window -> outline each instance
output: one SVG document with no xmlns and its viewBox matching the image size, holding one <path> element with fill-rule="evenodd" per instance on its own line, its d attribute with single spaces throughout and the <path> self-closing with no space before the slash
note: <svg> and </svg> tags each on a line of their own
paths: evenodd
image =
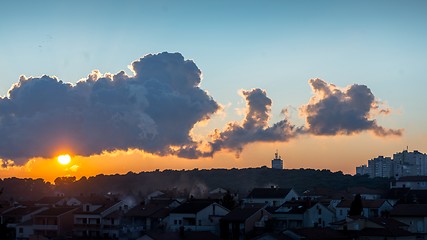
<svg viewBox="0 0 427 240">
<path fill-rule="evenodd" d="M 181 225 L 182 224 L 182 220 L 179 220 L 179 224 Z"/>
<path fill-rule="evenodd" d="M 318 214 L 321 215 L 322 213 L 322 209 L 320 207 L 318 210 Z"/>
<path fill-rule="evenodd" d="M 200 220 L 198 220 L 198 225 L 201 226 L 202 224 L 201 225 L 202 221 Z"/>
<path fill-rule="evenodd" d="M 19 233 L 23 233 L 23 228 L 21 226 L 19 229 Z"/>
<path fill-rule="evenodd" d="M 340 209 L 339 214 L 342 215 L 343 215 L 343 211 L 344 210 Z"/>
<path fill-rule="evenodd" d="M 174 225 L 177 225 L 177 220 L 174 220 Z"/>
</svg>

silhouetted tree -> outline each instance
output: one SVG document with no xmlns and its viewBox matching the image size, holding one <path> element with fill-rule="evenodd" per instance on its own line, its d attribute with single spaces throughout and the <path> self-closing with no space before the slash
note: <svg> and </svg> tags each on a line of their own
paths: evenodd
<svg viewBox="0 0 427 240">
<path fill-rule="evenodd" d="M 232 210 L 237 206 L 237 203 L 233 195 L 228 191 L 227 192 L 223 197 L 222 200 L 222 205 L 227 208 L 227 209 Z"/>
<path fill-rule="evenodd" d="M 356 195 L 350 207 L 349 216 L 361 216 L 361 214 L 363 210 L 362 199 L 360 194 L 356 194 Z"/>
</svg>

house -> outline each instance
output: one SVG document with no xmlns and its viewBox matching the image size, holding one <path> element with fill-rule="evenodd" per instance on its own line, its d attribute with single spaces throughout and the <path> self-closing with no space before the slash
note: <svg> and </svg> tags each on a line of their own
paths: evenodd
<svg viewBox="0 0 427 240">
<path fill-rule="evenodd" d="M 393 182 L 391 184 L 391 188 L 409 188 L 415 190 L 427 190 L 427 176 L 405 176 L 399 178 Z"/>
<path fill-rule="evenodd" d="M 320 202 L 315 202 L 310 199 L 301 200 L 291 201 L 286 202 L 281 206 L 277 208 L 267 208 L 273 217 L 273 225 L 276 230 L 281 230 L 291 228 L 323 227 L 327 227 L 330 223 L 335 221 L 335 212 Z"/>
<path fill-rule="evenodd" d="M 219 233 L 219 219 L 228 214 L 230 211 L 224 207 L 212 201 L 208 200 L 194 200 L 194 199 L 186 202 L 177 207 L 170 212 L 168 222 L 167 229 L 171 231 L 177 231 L 183 226 L 185 230 L 200 231 L 209 231 L 213 233 Z"/>
<path fill-rule="evenodd" d="M 364 187 L 353 187 L 347 189 L 347 192 L 351 193 L 353 197 L 358 194 L 360 194 L 362 199 L 371 200 L 381 199 L 385 192 L 381 190 L 375 189 L 371 189 Z"/>
<path fill-rule="evenodd" d="M 81 201 L 78 199 L 73 197 L 55 196 L 45 196 L 47 197 L 42 197 L 42 198 L 34 202 L 34 205 L 37 206 L 53 206 L 51 207 L 60 206 L 76 206 L 81 205 Z"/>
<path fill-rule="evenodd" d="M 208 193 L 208 199 L 218 200 L 221 201 L 227 193 L 232 195 L 231 196 L 237 201 L 238 199 L 238 194 L 236 193 L 232 193 L 229 191 L 225 189 L 221 188 L 216 188 Z"/>
<path fill-rule="evenodd" d="M 166 240 L 164 239 L 171 240 L 180 240 L 184 239 L 187 240 L 220 240 L 220 238 L 212 233 L 208 231 L 181 231 L 179 232 L 164 232 L 148 233 L 143 236 L 139 238 L 136 239 L 139 240 Z"/>
<path fill-rule="evenodd" d="M 291 229 L 287 230 L 282 233 L 288 237 L 286 238 L 282 238 L 284 239 L 301 240 L 305 239 L 318 240 L 346 240 L 351 239 L 343 233 L 329 228 L 300 228 L 298 229 Z"/>
<path fill-rule="evenodd" d="M 74 215 L 74 224 L 73 235 L 77 237 L 111 237 L 113 238 L 118 237 L 116 229 L 112 232 L 111 227 L 116 227 L 117 223 L 112 222 L 111 218 L 116 219 L 117 215 L 110 215 L 117 211 L 126 211 L 126 206 L 122 201 L 106 199 L 94 198 L 91 202 L 87 201 L 83 203 L 79 210 L 76 211 Z M 110 220 L 110 223 L 107 221 Z"/>
<path fill-rule="evenodd" d="M 176 200 L 170 199 L 168 200 L 151 200 L 149 204 L 141 204 L 134 207 L 127 212 L 124 217 L 124 225 L 126 235 L 130 238 L 138 237 L 145 231 L 149 231 L 157 229 L 163 229 L 167 223 L 168 218 L 170 211 L 179 206 L 181 204 Z"/>
<path fill-rule="evenodd" d="M 409 225 L 408 230 L 413 233 L 423 234 L 427 234 L 427 204 L 397 204 L 390 213 L 390 217 L 406 224 Z"/>
<path fill-rule="evenodd" d="M 355 217 L 347 217 L 347 218 L 331 224 L 333 229 L 339 231 L 344 234 L 350 239 L 361 239 L 372 240 L 395 239 L 406 240 L 415 239 L 415 235 L 407 230 L 408 225 L 391 218 L 377 218 Z"/>
<path fill-rule="evenodd" d="M 369 218 L 381 216 L 381 215 L 386 214 L 393 208 L 391 204 L 386 200 L 385 199 L 367 200 L 362 199 L 362 205 L 363 207 L 362 216 Z M 342 200 L 335 206 L 336 212 L 336 218 L 337 220 L 341 220 L 345 219 L 348 215 L 352 201 L 353 200 Z"/>
<path fill-rule="evenodd" d="M 52 207 L 41 212 L 34 215 L 33 218 L 32 224 L 34 235 L 39 236 L 43 236 L 51 238 L 55 237 L 68 236 L 72 236 L 73 218 L 73 213 L 78 209 L 75 207 Z"/>
<path fill-rule="evenodd" d="M 384 198 L 385 199 L 387 199 L 393 206 L 398 203 L 408 203 L 407 195 L 408 196 L 410 189 L 411 188 L 391 188 L 385 193 Z"/>
<path fill-rule="evenodd" d="M 1 224 L 3 224 L 7 227 L 7 231 L 15 238 L 20 239 L 26 238 L 33 233 L 33 227 L 31 223 L 32 219 L 32 216 L 45 210 L 49 208 L 45 207 L 35 206 L 20 206 L 16 207 L 10 208 L 2 213 L 1 221 L 2 220 Z"/>
<path fill-rule="evenodd" d="M 276 207 L 280 206 L 287 201 L 289 201 L 293 199 L 295 200 L 299 197 L 297 193 L 291 188 L 284 188 L 272 187 L 270 188 L 255 188 L 251 191 L 247 197 L 243 199 L 243 203 L 246 204 L 251 204 L 255 203 L 266 204 L 269 206 Z"/>
<path fill-rule="evenodd" d="M 221 224 L 221 239 L 245 239 L 249 236 L 253 234 L 256 228 L 260 228 L 264 229 L 266 226 L 266 222 L 273 218 L 272 217 L 271 214 L 266 210 L 264 206 L 248 206 L 244 207 L 239 207 L 235 209 L 225 216 L 220 220 Z"/>
</svg>

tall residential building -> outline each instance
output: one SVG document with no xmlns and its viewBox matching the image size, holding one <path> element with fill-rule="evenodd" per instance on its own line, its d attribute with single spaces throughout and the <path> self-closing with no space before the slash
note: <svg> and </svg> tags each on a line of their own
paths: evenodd
<svg viewBox="0 0 427 240">
<path fill-rule="evenodd" d="M 274 169 L 283 169 L 283 161 L 280 156 L 279 157 L 277 150 L 275 154 L 275 160 L 274 158 L 271 162 L 273 170 Z"/>
<path fill-rule="evenodd" d="M 356 174 L 360 174 L 362 175 L 367 173 L 370 177 L 392 177 L 419 176 L 427 176 L 427 154 L 422 153 L 416 150 L 412 152 L 408 152 L 408 150 L 404 150 L 404 151 L 393 154 L 393 158 L 380 156 L 376 158 L 372 159 L 368 161 L 368 165 L 363 165 L 356 168 Z"/>
<path fill-rule="evenodd" d="M 368 166 L 365 164 L 363 165 L 362 165 L 358 167 L 356 167 L 356 174 L 362 175 L 369 174 L 368 170 Z"/>
<path fill-rule="evenodd" d="M 393 160 L 395 161 L 396 167 L 395 172 L 397 177 L 408 176 L 423 176 L 427 175 L 427 163 L 426 165 L 427 158 L 426 154 L 424 154 L 416 150 L 413 152 L 409 152 L 406 150 L 398 153 L 393 154 Z"/>
<path fill-rule="evenodd" d="M 372 159 L 368 161 L 368 173 L 370 177 L 393 177 L 394 175 L 394 165 L 392 159 L 388 157 L 379 156 L 379 157 Z"/>
</svg>

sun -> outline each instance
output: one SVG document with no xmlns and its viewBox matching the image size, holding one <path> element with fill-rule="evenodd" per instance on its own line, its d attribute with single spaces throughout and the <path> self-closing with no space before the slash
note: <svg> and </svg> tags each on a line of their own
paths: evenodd
<svg viewBox="0 0 427 240">
<path fill-rule="evenodd" d="M 66 154 L 62 155 L 59 155 L 57 158 L 57 160 L 60 164 L 65 165 L 69 164 L 71 160 L 71 159 L 70 155 Z"/>
</svg>

